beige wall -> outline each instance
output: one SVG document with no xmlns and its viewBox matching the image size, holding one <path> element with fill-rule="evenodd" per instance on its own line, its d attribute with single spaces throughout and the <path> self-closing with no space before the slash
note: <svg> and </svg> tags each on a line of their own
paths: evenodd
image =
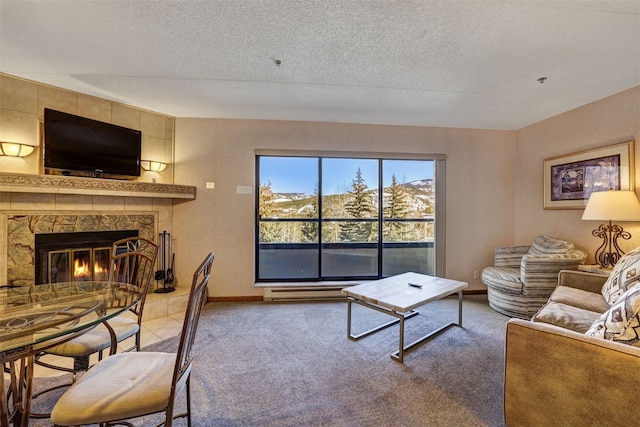
<svg viewBox="0 0 640 427">
<path fill-rule="evenodd" d="M 473 270 L 480 270 L 492 260 L 495 245 L 514 240 L 514 178 L 515 132 L 415 127 L 358 125 L 326 123 L 177 118 L 176 123 L 176 153 L 175 178 L 177 183 L 197 186 L 197 199 L 186 203 L 174 204 L 174 234 L 182 255 L 176 266 L 191 272 L 209 249 L 217 252 L 210 296 L 262 296 L 261 288 L 254 288 L 254 196 L 250 194 L 236 194 L 236 186 L 254 186 L 254 149 L 280 149 L 445 154 L 447 158 L 446 193 L 447 224 L 446 257 L 446 272 L 448 277 L 469 282 L 471 289 L 485 289 L 479 279 L 473 279 Z M 215 182 L 215 189 L 204 189 L 207 181 Z"/>
<path fill-rule="evenodd" d="M 24 158 L 0 157 L 0 172 L 39 174 L 43 172 L 41 146 L 41 123 L 43 119 L 44 107 L 142 131 L 142 159 L 163 161 L 169 164 L 166 170 L 160 173 L 142 171 L 142 175 L 137 181 L 150 182 L 154 179 L 159 183 L 173 183 L 173 145 L 174 117 L 151 112 L 99 98 L 22 79 L 0 73 L 0 141 L 17 142 L 37 146 L 34 154 Z"/>
<path fill-rule="evenodd" d="M 575 242 L 578 247 L 586 251 L 589 255 L 587 262 L 593 262 L 593 255 L 602 240 L 591 235 L 591 231 L 599 226 L 598 222 L 581 220 L 583 210 L 543 210 L 543 162 L 545 158 L 586 150 L 619 142 L 635 140 L 640 133 L 640 86 L 631 89 L 521 129 L 517 131 L 516 174 L 515 244 L 527 244 L 536 234 L 544 233 Z M 632 233 L 632 239 L 627 241 L 621 240 L 622 249 L 627 251 L 640 245 L 640 223 L 627 222 L 620 225 Z M 638 159 L 640 148 L 636 140 L 636 158 L 635 162 L 636 176 L 636 189 L 640 188 L 639 182 L 640 174 Z"/>
</svg>

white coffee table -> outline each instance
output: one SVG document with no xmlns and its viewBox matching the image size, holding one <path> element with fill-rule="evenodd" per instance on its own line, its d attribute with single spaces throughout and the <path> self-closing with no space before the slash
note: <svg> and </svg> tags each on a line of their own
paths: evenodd
<svg viewBox="0 0 640 427">
<path fill-rule="evenodd" d="M 469 285 L 465 282 L 457 281 L 410 272 L 342 289 L 342 293 L 348 296 L 347 329 L 347 335 L 349 339 L 356 340 L 372 334 L 399 322 L 399 350 L 391 354 L 392 359 L 403 362 L 404 353 L 451 326 L 456 325 L 462 327 L 462 290 Z M 458 292 L 458 323 L 451 322 L 406 346 L 404 344 L 404 320 L 413 316 L 419 314 L 415 309 L 432 301 L 437 300 Z M 352 310 L 352 302 L 387 314 L 396 318 L 389 322 L 354 336 L 351 332 Z M 413 286 L 409 283 L 421 286 L 420 287 Z"/>
</svg>

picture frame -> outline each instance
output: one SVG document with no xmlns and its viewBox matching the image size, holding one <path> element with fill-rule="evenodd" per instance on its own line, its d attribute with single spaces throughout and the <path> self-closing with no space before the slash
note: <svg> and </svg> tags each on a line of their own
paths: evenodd
<svg viewBox="0 0 640 427">
<path fill-rule="evenodd" d="M 611 190 L 634 190 L 634 140 L 579 152 L 544 159 L 544 209 L 583 209 L 586 205 L 589 197 L 592 192 Z"/>
</svg>

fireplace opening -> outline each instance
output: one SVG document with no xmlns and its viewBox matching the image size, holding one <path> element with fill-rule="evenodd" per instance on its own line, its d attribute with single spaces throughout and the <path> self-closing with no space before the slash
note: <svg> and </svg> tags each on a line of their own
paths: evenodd
<svg viewBox="0 0 640 427">
<path fill-rule="evenodd" d="M 114 231 L 78 232 L 35 234 L 35 284 L 66 282 L 77 282 L 93 280 L 107 280 L 109 275 L 109 268 L 111 260 L 111 247 L 114 242 L 121 239 L 138 236 L 138 230 L 118 230 Z"/>
</svg>

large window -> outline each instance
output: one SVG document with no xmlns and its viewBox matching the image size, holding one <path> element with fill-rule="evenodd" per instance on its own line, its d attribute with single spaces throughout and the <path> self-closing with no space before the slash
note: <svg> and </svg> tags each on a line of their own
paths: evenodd
<svg viewBox="0 0 640 427">
<path fill-rule="evenodd" d="M 256 281 L 374 279 L 410 271 L 436 275 L 436 161 L 429 159 L 405 159 L 317 157 L 258 155 L 256 159 L 256 225 Z"/>
</svg>

